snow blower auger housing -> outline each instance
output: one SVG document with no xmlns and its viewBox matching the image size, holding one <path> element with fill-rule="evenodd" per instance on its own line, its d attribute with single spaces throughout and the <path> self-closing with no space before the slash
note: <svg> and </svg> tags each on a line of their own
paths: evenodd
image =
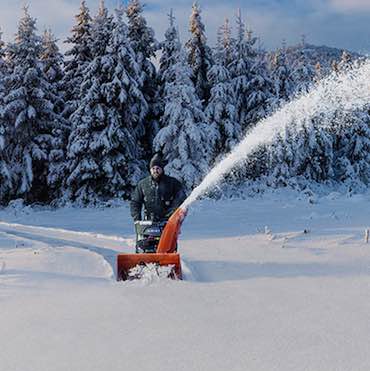
<svg viewBox="0 0 370 371">
<path fill-rule="evenodd" d="M 131 269 L 139 265 L 155 264 L 159 266 L 173 266 L 173 278 L 182 279 L 180 256 L 177 252 L 177 241 L 180 231 L 181 225 L 186 215 L 186 210 L 178 208 L 166 223 L 160 223 L 142 222 L 135 225 L 137 237 L 136 250 L 137 254 L 119 254 L 117 257 L 117 280 L 126 280 L 131 279 L 130 274 Z"/>
</svg>

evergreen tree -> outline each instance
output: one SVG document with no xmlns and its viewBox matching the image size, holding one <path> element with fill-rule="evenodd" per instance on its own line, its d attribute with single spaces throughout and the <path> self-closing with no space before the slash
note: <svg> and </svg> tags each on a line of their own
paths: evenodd
<svg viewBox="0 0 370 371">
<path fill-rule="evenodd" d="M 255 55 L 251 65 L 250 75 L 248 83 L 247 104 L 247 113 L 246 120 L 249 126 L 253 126 L 268 115 L 271 111 L 271 101 L 273 101 L 273 83 L 267 65 L 265 53 L 254 50 L 253 56 Z M 252 31 L 249 31 L 247 36 L 252 50 L 256 39 L 252 35 Z"/>
<path fill-rule="evenodd" d="M 257 38 L 253 36 L 251 31 L 245 32 L 245 27 L 239 10 L 237 14 L 236 22 L 237 26 L 237 35 L 233 55 L 233 59 L 229 66 L 229 70 L 231 74 L 233 87 L 236 97 L 236 121 L 240 123 L 243 134 L 269 113 L 271 104 L 273 88 L 272 81 L 268 75 L 268 71 L 264 53 L 257 50 L 255 46 Z M 239 182 L 246 178 L 256 178 L 263 172 L 266 166 L 262 166 L 264 160 L 266 161 L 264 149 L 261 147 L 255 151 L 234 171 L 233 176 Z"/>
<path fill-rule="evenodd" d="M 49 162 L 48 183 L 51 194 L 52 193 L 51 197 L 55 200 L 60 197 L 62 183 L 66 173 L 66 151 L 67 139 L 70 132 L 70 128 L 66 120 L 61 117 L 64 110 L 64 94 L 62 86 L 64 74 L 63 67 L 63 58 L 56 43 L 57 41 L 50 30 L 45 30 L 42 39 L 42 46 L 41 59 L 43 67 L 43 71 L 50 85 L 52 96 L 53 111 L 57 115 L 61 125 L 57 125 L 52 131 L 53 135 L 51 144 L 52 148 L 49 155 Z"/>
<path fill-rule="evenodd" d="M 89 67 L 95 63 L 105 54 L 107 50 L 107 46 L 110 40 L 113 28 L 113 17 L 108 14 L 108 9 L 106 8 L 104 0 L 100 0 L 98 12 L 94 18 L 91 25 L 91 40 L 90 45 L 91 49 L 92 61 L 89 62 Z"/>
<path fill-rule="evenodd" d="M 288 185 L 291 178 L 296 174 L 292 174 L 293 167 L 294 153 L 293 151 L 294 147 L 294 142 L 292 136 L 291 130 L 287 127 L 283 134 L 284 135 L 278 135 L 274 143 L 269 147 L 268 152 L 268 167 L 269 173 L 268 180 L 268 184 L 274 187 L 283 187 Z"/>
<path fill-rule="evenodd" d="M 308 57 L 307 58 L 304 43 L 299 50 L 298 56 L 296 60 L 294 61 L 292 69 L 293 70 L 292 75 L 294 82 L 295 90 L 295 94 L 306 93 L 309 91 L 312 86 L 315 76 L 315 70 Z"/>
<path fill-rule="evenodd" d="M 79 96 L 81 83 L 83 78 L 83 71 L 87 64 L 91 61 L 93 51 L 91 45 L 91 18 L 85 0 L 81 0 L 80 11 L 75 17 L 76 23 L 72 29 L 72 35 L 64 42 L 72 44 L 72 48 L 65 53 L 66 57 L 64 70 L 65 74 L 63 81 L 63 89 L 65 92 L 65 107 L 63 115 L 66 119 L 69 119 L 71 115 L 79 107 Z"/>
<path fill-rule="evenodd" d="M 61 123 L 54 111 L 53 101 L 55 101 L 52 89 L 43 71 L 43 66 L 39 58 L 42 52 L 41 38 L 36 35 L 36 20 L 29 15 L 27 8 L 24 8 L 24 14 L 20 21 L 15 41 L 7 46 L 7 55 L 12 71 L 6 80 L 7 92 L 5 99 L 5 118 L 11 130 L 11 140 L 8 147 L 11 164 L 13 169 L 12 173 L 14 177 L 15 197 L 24 197 L 28 202 L 39 201 L 48 201 L 50 197 L 47 188 L 47 177 L 49 169 L 49 156 L 53 143 L 52 130 Z"/>
<path fill-rule="evenodd" d="M 2 39 L 2 34 L 3 34 L 0 30 L 0 73 L 2 77 L 4 79 L 9 72 L 9 66 L 6 60 L 6 50 L 4 41 Z M 0 91 L 4 92 L 5 87 L 4 85 L 5 83 L 2 79 L 1 81 L 2 83 L 0 87 L 3 89 Z"/>
<path fill-rule="evenodd" d="M 2 39 L 2 32 L 0 32 L 0 204 L 7 202 L 12 189 L 12 181 L 11 174 L 9 166 L 7 149 L 8 145 L 9 137 L 9 128 L 7 123 L 4 117 L 4 97 L 6 93 L 5 84 L 5 79 L 8 73 L 8 67 L 5 61 L 5 50 L 4 48 L 5 44 Z"/>
<path fill-rule="evenodd" d="M 305 121 L 303 126 L 296 135 L 296 141 L 293 148 L 294 158 L 293 171 L 297 176 L 301 176 L 305 179 L 311 181 L 322 182 L 334 178 L 333 161 L 333 138 L 323 125 L 320 125 L 320 117 Z"/>
<path fill-rule="evenodd" d="M 283 134 L 278 135 L 276 139 L 272 145 L 266 148 L 266 156 L 254 165 L 256 167 L 261 166 L 266 160 L 267 164 L 265 171 L 261 171 L 260 175 L 267 174 L 267 183 L 274 187 L 278 187 L 290 185 L 298 185 L 303 186 L 310 182 L 324 182 L 335 179 L 334 166 L 333 137 L 325 126 L 320 124 L 319 118 L 314 118 L 306 121 L 298 130 L 294 122 L 287 126 Z"/>
<path fill-rule="evenodd" d="M 57 45 L 57 40 L 54 36 L 50 29 L 44 31 L 42 38 L 42 50 L 40 58 L 43 64 L 43 71 L 46 76 L 48 81 L 51 85 L 55 95 L 57 96 L 58 100 L 54 105 L 57 113 L 63 112 L 64 104 L 64 99 L 62 87 L 62 82 L 64 75 L 63 66 L 64 62 L 62 54 L 61 54 Z"/>
<path fill-rule="evenodd" d="M 173 65 L 178 62 L 177 58 L 181 49 L 181 45 L 177 28 L 174 23 L 175 18 L 173 14 L 172 8 L 169 15 L 169 27 L 165 33 L 165 39 L 161 45 L 162 54 L 160 58 L 159 65 L 158 77 L 159 87 L 159 96 L 161 107 L 161 111 L 162 115 L 164 111 L 164 107 L 165 103 L 164 99 L 165 93 L 165 86 L 175 80 L 175 75 Z"/>
<path fill-rule="evenodd" d="M 315 66 L 315 70 L 314 83 L 318 83 L 323 77 L 323 73 L 320 62 L 317 62 Z"/>
<path fill-rule="evenodd" d="M 348 52 L 344 51 L 343 50 L 341 57 L 341 58 L 338 64 L 338 69 L 343 71 L 349 68 L 353 67 L 353 61 L 351 56 Z"/>
<path fill-rule="evenodd" d="M 143 59 L 150 59 L 151 57 L 155 57 L 155 53 L 157 49 L 157 41 L 155 40 L 154 31 L 152 28 L 147 26 L 146 19 L 142 16 L 143 10 L 143 6 L 139 0 L 130 0 L 126 10 L 126 14 L 128 19 L 128 38 L 131 40 L 132 46 L 135 52 L 141 55 Z M 151 70 L 152 66 L 148 64 L 147 66 L 145 63 L 145 67 Z M 149 70 L 145 72 L 150 72 Z"/>
<path fill-rule="evenodd" d="M 289 64 L 287 59 L 285 47 L 277 50 L 273 55 L 273 58 L 271 66 L 271 75 L 273 78 L 273 88 L 275 100 L 275 106 L 279 106 L 285 102 L 289 101 L 293 93 L 294 89 L 294 82 L 292 78 L 292 72 Z"/>
<path fill-rule="evenodd" d="M 234 58 L 235 46 L 235 41 L 232 37 L 230 24 L 228 18 L 226 18 L 224 24 L 219 28 L 217 38 L 217 43 L 216 47 L 214 51 L 214 58 L 215 62 L 220 63 L 228 69 Z"/>
<path fill-rule="evenodd" d="M 73 128 L 68 145 L 69 173 L 67 184 L 69 196 L 72 200 L 84 204 L 94 202 L 98 199 L 117 197 L 128 198 L 130 192 L 142 175 L 144 165 L 138 160 L 139 152 L 133 130 L 133 126 L 137 115 L 138 100 L 145 101 L 141 94 L 137 80 L 139 72 L 139 66 L 136 61 L 136 56 L 127 38 L 127 28 L 122 19 L 122 9 L 117 9 L 115 23 L 109 15 L 102 3 L 99 12 L 93 23 L 92 32 L 94 39 L 94 58 L 84 71 L 84 78 L 81 88 L 81 105 L 72 116 Z"/>
<path fill-rule="evenodd" d="M 338 111 L 330 120 L 332 125 L 328 126 L 324 123 L 328 118 L 319 116 L 313 119 L 306 120 L 297 131 L 293 121 L 287 128 L 284 135 L 280 135 L 272 146 L 267 149 L 267 162 L 268 184 L 275 186 L 283 186 L 297 184 L 303 186 L 313 181 L 321 183 L 331 181 L 347 184 L 350 189 L 365 189 L 370 181 L 370 114 L 368 110 L 349 112 Z M 262 159 L 251 165 L 257 167 L 266 160 Z M 263 175 L 264 171 L 260 171 L 259 175 Z"/>
<path fill-rule="evenodd" d="M 251 77 L 251 70 L 254 63 L 254 59 L 256 58 L 256 54 L 252 47 L 256 40 L 255 37 L 247 40 L 245 36 L 245 26 L 242 20 L 240 9 L 237 14 L 236 22 L 237 24 L 237 36 L 235 42 L 235 46 L 233 54 L 235 56 L 229 66 L 229 70 L 231 75 L 233 87 L 236 95 L 236 119 L 240 124 L 244 133 L 249 126 L 248 117 L 248 105 L 249 85 Z"/>
<path fill-rule="evenodd" d="M 228 65 L 230 61 L 230 51 L 231 47 L 230 42 L 230 30 L 228 26 L 228 20 L 225 25 L 220 28 L 217 46 L 215 52 L 216 62 L 209 70 L 207 78 L 211 87 L 209 102 L 205 111 L 207 121 L 215 130 L 217 134 L 217 139 L 215 143 L 214 154 L 216 156 L 229 152 L 241 138 L 241 127 L 239 123 L 236 119 L 236 99 L 234 90 L 231 81 L 231 77 L 228 69 Z"/>
<path fill-rule="evenodd" d="M 334 142 L 335 160 L 335 167 L 336 179 L 340 181 L 344 181 L 350 184 L 359 183 L 366 185 L 370 185 L 370 114 L 368 110 L 358 111 L 348 113 L 338 112 L 337 114 L 340 124 L 335 127 L 334 132 L 335 144 Z"/>
<path fill-rule="evenodd" d="M 131 42 L 132 47 L 137 56 L 137 60 L 141 74 L 138 80 L 141 92 L 147 103 L 147 107 L 137 111 L 138 119 L 134 127 L 136 139 L 141 147 L 144 149 L 144 156 L 150 159 L 153 139 L 159 129 L 158 118 L 161 110 L 161 106 L 157 94 L 157 78 L 156 69 L 150 58 L 155 57 L 155 53 L 158 48 L 158 43 L 155 38 L 153 29 L 147 26 L 147 22 L 143 15 L 143 7 L 140 0 L 130 0 L 126 10 L 126 14 L 128 21 L 128 37 Z"/>
<path fill-rule="evenodd" d="M 191 38 L 187 41 L 186 46 L 188 53 L 188 62 L 192 70 L 192 80 L 196 90 L 197 95 L 201 99 L 203 106 L 207 105 L 210 94 L 210 87 L 207 78 L 207 74 L 213 63 L 211 50 L 207 45 L 207 39 L 205 35 L 205 27 L 201 19 L 201 11 L 197 3 L 195 2 L 192 7 L 192 13 L 190 19 L 190 28 Z"/>
<path fill-rule="evenodd" d="M 155 149 L 162 152 L 167 163 L 165 169 L 168 174 L 173 176 L 182 181 L 186 188 L 190 190 L 199 183 L 208 170 L 213 147 L 216 134 L 209 125 L 205 124 L 205 119 L 200 101 L 196 94 L 191 78 L 191 70 L 186 61 L 185 53 L 181 52 L 178 58 L 178 62 L 173 67 L 175 75 L 175 81 L 167 84 L 165 91 L 166 92 L 165 101 L 165 112 L 163 118 L 163 127 L 156 136 L 154 142 Z"/>
</svg>

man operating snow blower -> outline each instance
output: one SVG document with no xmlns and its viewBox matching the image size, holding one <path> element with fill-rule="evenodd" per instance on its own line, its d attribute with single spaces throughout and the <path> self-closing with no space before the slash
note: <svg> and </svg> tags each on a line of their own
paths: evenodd
<svg viewBox="0 0 370 371">
<path fill-rule="evenodd" d="M 164 174 L 164 162 L 160 154 L 156 153 L 150 161 L 150 175 L 139 182 L 132 195 L 130 207 L 131 207 L 131 214 L 135 222 L 136 236 L 136 253 L 148 253 L 155 252 L 162 232 L 167 221 L 174 212 L 182 203 L 187 198 L 182 185 L 177 179 Z"/>
<path fill-rule="evenodd" d="M 158 275 L 176 279 L 182 279 L 182 273 L 180 256 L 177 252 L 177 242 L 181 226 L 187 212 L 185 208 L 180 207 L 186 197 L 182 184 L 177 179 L 164 175 L 164 164 L 160 154 L 155 154 L 150 163 L 150 175 L 139 182 L 132 195 L 131 204 L 131 214 L 135 222 L 136 236 L 136 254 L 122 253 L 117 255 L 117 280 L 140 279 L 146 275 L 146 271 L 153 268 Z"/>
</svg>

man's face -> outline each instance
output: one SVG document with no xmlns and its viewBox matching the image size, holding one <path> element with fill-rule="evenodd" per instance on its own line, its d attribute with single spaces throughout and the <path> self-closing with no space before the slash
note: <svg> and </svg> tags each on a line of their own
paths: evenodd
<svg viewBox="0 0 370 371">
<path fill-rule="evenodd" d="M 162 175 L 163 171 L 163 169 L 159 166 L 153 166 L 150 170 L 151 175 L 153 179 L 157 180 Z"/>
</svg>

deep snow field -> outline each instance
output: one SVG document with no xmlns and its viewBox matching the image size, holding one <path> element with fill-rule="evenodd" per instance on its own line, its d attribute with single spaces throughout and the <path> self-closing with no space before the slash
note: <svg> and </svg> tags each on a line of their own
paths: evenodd
<svg viewBox="0 0 370 371">
<path fill-rule="evenodd" d="M 310 199 L 292 192 L 281 191 L 260 197 L 223 201 L 198 201 L 193 204 L 184 223 L 179 245 L 185 276 L 183 281 L 162 280 L 121 282 L 115 280 L 115 255 L 120 252 L 133 252 L 134 232 L 127 205 L 102 209 L 63 208 L 56 211 L 41 208 L 15 207 L 0 210 L 0 371 L 102 371 L 135 370 L 178 371 L 183 370 L 298 371 L 368 371 L 370 367 L 370 243 L 365 242 L 365 229 L 370 226 L 370 194 L 348 197 L 335 193 L 316 199 Z"/>
</svg>

